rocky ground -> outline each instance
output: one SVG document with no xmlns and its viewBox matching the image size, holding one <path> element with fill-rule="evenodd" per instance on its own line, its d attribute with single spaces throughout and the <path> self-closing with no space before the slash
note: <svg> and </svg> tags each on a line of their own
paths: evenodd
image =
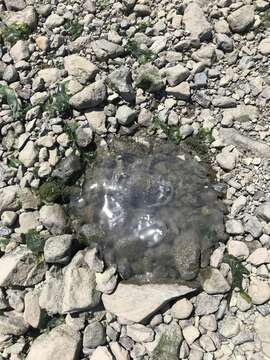
<svg viewBox="0 0 270 360">
<path fill-rule="evenodd" d="M 1 233 L 0 284 L 0 359 L 54 360 L 119 360 L 136 359 L 171 360 L 175 359 L 206 360 L 216 359 L 259 360 L 270 358 L 270 205 L 269 188 L 270 128 L 268 123 L 270 91 L 270 5 L 268 0 L 226 0 L 170 1 L 102 0 L 70 1 L 0 0 L 0 94 L 1 98 L 0 195 Z M 177 143 L 190 143 L 197 151 L 195 158 L 199 161 L 206 156 L 214 169 L 228 209 L 225 226 L 230 239 L 214 251 L 211 258 L 211 268 L 200 292 L 183 285 L 143 285 L 120 283 L 115 267 L 105 267 L 97 249 L 77 248 L 61 198 L 69 182 L 76 183 L 76 176 L 91 159 L 97 146 L 106 149 L 107 138 L 121 135 L 145 142 L 149 135 Z"/>
</svg>

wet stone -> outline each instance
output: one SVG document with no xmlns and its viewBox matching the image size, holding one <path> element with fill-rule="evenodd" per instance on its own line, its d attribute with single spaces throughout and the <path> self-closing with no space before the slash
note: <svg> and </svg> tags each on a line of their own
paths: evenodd
<svg viewBox="0 0 270 360">
<path fill-rule="evenodd" d="M 109 145 L 109 152 L 97 154 L 96 160 L 90 164 L 85 174 L 85 179 L 80 196 L 71 203 L 69 207 L 75 230 L 86 237 L 85 241 L 90 245 L 97 243 L 103 248 L 106 264 L 117 264 L 120 275 L 124 278 L 140 283 L 152 282 L 157 283 L 172 283 L 196 279 L 201 267 L 207 266 L 212 249 L 221 241 L 225 240 L 223 220 L 223 208 L 214 190 L 203 166 L 194 160 L 186 153 L 185 161 L 178 157 L 184 152 L 176 147 L 160 143 L 152 144 L 149 149 L 136 143 L 121 141 L 115 141 Z M 82 231 L 87 227 L 88 231 Z"/>
</svg>

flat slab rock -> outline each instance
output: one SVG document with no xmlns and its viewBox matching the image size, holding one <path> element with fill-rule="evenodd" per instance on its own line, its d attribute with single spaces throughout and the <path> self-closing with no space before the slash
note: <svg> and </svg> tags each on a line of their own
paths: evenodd
<svg viewBox="0 0 270 360">
<path fill-rule="evenodd" d="M 195 291 L 196 290 L 188 286 L 173 284 L 151 284 L 139 285 L 120 283 L 114 293 L 110 295 L 103 294 L 102 299 L 105 309 L 110 312 L 120 317 L 137 323 L 141 323 L 153 314 L 164 305 L 171 300 L 175 299 Z"/>
</svg>

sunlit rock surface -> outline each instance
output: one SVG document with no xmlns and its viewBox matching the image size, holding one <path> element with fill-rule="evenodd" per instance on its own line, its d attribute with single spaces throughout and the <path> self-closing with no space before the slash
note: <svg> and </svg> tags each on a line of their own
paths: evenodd
<svg viewBox="0 0 270 360">
<path fill-rule="evenodd" d="M 81 193 L 70 205 L 74 225 L 81 239 L 91 245 L 98 244 L 102 250 L 107 264 L 117 264 L 118 270 L 124 279 L 140 283 L 172 283 L 192 280 L 196 278 L 200 268 L 208 265 L 211 252 L 217 243 L 225 240 L 223 217 L 223 206 L 216 193 L 203 166 L 178 148 L 168 145 L 157 143 L 148 148 L 132 142 L 115 141 L 108 150 L 99 153 L 96 159 L 86 171 L 85 178 Z"/>
</svg>

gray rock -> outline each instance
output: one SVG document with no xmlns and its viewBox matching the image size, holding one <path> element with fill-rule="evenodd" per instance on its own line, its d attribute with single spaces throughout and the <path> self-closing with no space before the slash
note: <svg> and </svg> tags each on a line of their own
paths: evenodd
<svg viewBox="0 0 270 360">
<path fill-rule="evenodd" d="M 212 35 L 211 31 L 212 29 L 211 25 L 206 18 L 203 11 L 200 6 L 195 2 L 191 2 L 187 7 L 184 12 L 183 21 L 185 25 L 185 30 L 190 33 L 192 38 L 197 38 L 197 37 L 202 41 L 208 40 L 211 39 Z"/>
<path fill-rule="evenodd" d="M 45 333 L 36 338 L 31 346 L 30 350 L 25 360 L 55 360 L 53 359 L 77 360 L 78 358 L 81 346 L 80 333 L 74 330 L 70 327 L 66 325 L 60 325 L 60 326 L 53 328 L 49 333 Z"/>
<path fill-rule="evenodd" d="M 189 344 L 187 345 L 192 345 L 195 340 L 200 336 L 200 332 L 199 331 L 195 326 L 190 325 L 185 327 L 184 326 L 183 332 L 183 336 L 186 341 Z"/>
<path fill-rule="evenodd" d="M 13 65 L 7 65 L 2 75 L 2 79 L 10 83 L 17 81 L 19 77 L 19 75 L 16 69 Z"/>
<path fill-rule="evenodd" d="M 66 215 L 62 206 L 58 204 L 53 204 L 55 205 L 44 205 L 40 210 L 40 221 L 47 229 L 51 231 L 51 233 L 55 235 L 59 235 L 63 233 L 65 230 L 67 226 L 67 220 Z"/>
<path fill-rule="evenodd" d="M 67 184 L 74 181 L 78 176 L 81 173 L 83 165 L 80 157 L 76 155 L 72 154 L 65 158 L 60 161 L 57 165 L 51 175 L 60 179 L 65 183 Z"/>
<path fill-rule="evenodd" d="M 141 324 L 136 324 L 132 325 L 128 325 L 126 329 L 127 331 L 127 336 L 128 336 L 136 342 L 149 342 L 153 341 L 154 337 L 154 332 L 152 329 L 145 326 Z"/>
<path fill-rule="evenodd" d="M 219 50 L 220 49 L 225 52 L 232 52 L 234 47 L 233 43 L 233 39 L 228 36 L 229 35 L 219 33 L 219 34 L 216 35 L 217 46 Z"/>
<path fill-rule="evenodd" d="M 137 116 L 137 112 L 131 108 L 126 105 L 121 105 L 117 110 L 116 114 L 116 118 L 121 125 L 126 126 L 130 126 L 136 120 Z"/>
<path fill-rule="evenodd" d="M 55 13 L 54 13 L 47 17 L 47 18 L 45 22 L 45 26 L 49 28 L 49 29 L 53 29 L 60 26 L 64 23 L 65 20 L 64 17 L 59 15 Z"/>
<path fill-rule="evenodd" d="M 109 41 L 105 39 L 102 39 L 92 42 L 92 48 L 98 60 L 105 61 L 109 59 L 110 58 L 115 58 L 123 55 L 124 53 L 124 48 L 121 46 Z"/>
<path fill-rule="evenodd" d="M 242 33 L 246 32 L 250 28 L 253 23 L 255 18 L 254 15 L 254 7 L 251 5 L 245 5 L 234 11 L 228 16 L 227 20 L 232 31 L 238 33 Z"/>
<path fill-rule="evenodd" d="M 207 315 L 215 313 L 219 308 L 220 303 L 223 297 L 222 295 L 209 295 L 204 292 L 200 294 L 199 294 L 196 299 L 195 310 L 195 314 L 200 316 L 205 315 Z"/>
<path fill-rule="evenodd" d="M 238 157 L 238 152 L 234 149 L 229 148 L 225 148 L 216 156 L 216 160 L 218 164 L 222 169 L 226 171 L 230 171 L 234 169 L 236 165 Z"/>
<path fill-rule="evenodd" d="M 46 241 L 44 248 L 44 257 L 46 262 L 49 263 L 53 263 L 64 264 L 68 262 L 69 262 L 71 254 L 71 249 L 72 245 L 73 235 L 64 234 L 66 235 L 61 235 L 48 238 Z"/>
<path fill-rule="evenodd" d="M 105 101 L 105 100 L 107 96 L 107 90 L 105 85 L 103 81 L 98 81 L 86 87 L 81 91 L 72 96 L 69 101 L 70 105 L 78 110 L 82 110 L 91 108 L 95 107 Z"/>
<path fill-rule="evenodd" d="M 183 82 L 178 85 L 174 87 L 166 87 L 166 91 L 168 95 L 170 95 L 179 100 L 183 100 L 186 101 L 189 99 L 190 95 L 190 86 L 188 82 Z"/>
<path fill-rule="evenodd" d="M 93 132 L 91 128 L 89 127 L 80 127 L 78 128 L 77 128 L 75 133 L 77 145 L 83 148 L 87 147 L 92 141 L 93 139 Z"/>
<path fill-rule="evenodd" d="M 38 77 L 44 80 L 46 84 L 50 85 L 60 81 L 59 80 L 61 79 L 63 72 L 63 71 L 57 68 L 51 67 L 48 68 L 39 70 L 38 75 Z"/>
<path fill-rule="evenodd" d="M 263 231 L 263 227 L 259 220 L 254 216 L 251 216 L 250 214 L 246 220 L 244 226 L 244 228 L 245 232 L 250 233 L 254 238 L 258 238 L 262 235 Z"/>
<path fill-rule="evenodd" d="M 207 76 L 205 72 L 199 72 L 194 75 L 194 86 L 197 88 L 203 88 L 207 87 L 207 80 L 208 80 Z"/>
<path fill-rule="evenodd" d="M 266 329 L 269 329 L 270 323 L 270 315 L 263 317 L 261 314 L 257 315 L 255 320 L 254 327 L 257 335 L 260 341 L 262 346 L 262 350 L 263 354 L 267 357 L 270 357 L 270 338 L 269 331 L 266 331 Z"/>
<path fill-rule="evenodd" d="M 0 335 L 11 335 L 18 336 L 22 335 L 26 333 L 29 327 L 29 326 L 24 320 L 22 315 L 13 311 L 9 311 L 11 312 L 4 313 L 4 315 L 0 315 Z"/>
<path fill-rule="evenodd" d="M 251 282 L 248 289 L 248 293 L 252 299 L 252 303 L 256 305 L 260 305 L 265 303 L 269 301 L 270 297 L 270 286 L 267 282 L 259 280 L 258 278 L 254 278 Z"/>
<path fill-rule="evenodd" d="M 185 299 L 180 299 L 173 305 L 171 309 L 171 313 L 174 318 L 182 320 L 185 319 L 189 318 L 193 310 L 193 306 L 191 302 L 189 300 Z"/>
<path fill-rule="evenodd" d="M 42 285 L 39 296 L 39 304 L 42 309 L 46 309 L 47 313 L 51 315 L 60 314 L 62 313 L 63 291 L 63 279 L 62 270 L 52 272 L 47 272 L 46 277 L 46 281 Z"/>
<path fill-rule="evenodd" d="M 213 106 L 221 108 L 227 108 L 236 107 L 237 103 L 236 100 L 230 97 L 224 96 L 215 96 L 212 100 L 212 102 Z"/>
<path fill-rule="evenodd" d="M 39 299 L 37 295 L 32 291 L 29 291 L 25 296 L 24 301 L 25 305 L 23 317 L 24 317 L 25 322 L 34 328 L 38 328 L 40 326 L 42 319 L 42 311 L 39 305 Z"/>
<path fill-rule="evenodd" d="M 200 275 L 201 275 L 202 283 L 203 290 L 207 293 L 211 295 L 219 294 L 223 294 L 227 293 L 230 289 L 231 288 L 227 281 L 222 274 L 218 269 L 202 269 Z"/>
<path fill-rule="evenodd" d="M 14 11 L 8 11 L 3 14 L 4 15 L 1 14 L 3 21 L 7 26 L 10 26 L 15 23 L 24 23 L 30 27 L 31 29 L 35 29 L 38 20 L 36 12 L 34 7 L 32 6 L 27 6 L 26 8 L 20 11 L 12 12 Z"/>
<path fill-rule="evenodd" d="M 117 284 L 117 278 L 116 267 L 109 267 L 102 273 L 97 273 L 96 276 L 96 280 L 97 284 L 96 289 L 101 292 L 104 293 L 109 294 L 113 292 Z"/>
<path fill-rule="evenodd" d="M 161 78 L 158 68 L 150 64 L 146 64 L 144 65 L 143 65 L 139 68 L 138 73 L 136 80 L 136 86 L 142 89 L 151 93 L 157 93 L 161 91 L 164 87 L 164 84 Z"/>
<path fill-rule="evenodd" d="M 11 185 L 0 189 L 0 195 L 1 199 L 0 208 L 0 212 L 2 215 L 3 211 L 13 210 L 17 210 L 18 206 L 18 201 L 17 196 L 19 188 L 15 185 Z"/>
<path fill-rule="evenodd" d="M 142 322 L 153 314 L 165 304 L 169 301 L 187 294 L 193 291 L 193 289 L 186 286 L 176 285 L 163 285 L 155 284 L 137 285 L 120 283 L 114 293 L 110 295 L 104 294 L 102 296 L 103 303 L 106 310 L 118 316 L 138 323 Z"/>
<path fill-rule="evenodd" d="M 34 164 L 38 155 L 38 150 L 34 142 L 32 141 L 28 141 L 24 147 L 20 152 L 19 155 L 19 159 L 23 164 L 26 167 L 32 167 Z"/>
<path fill-rule="evenodd" d="M 130 71 L 127 67 L 123 66 L 118 69 L 112 72 L 108 77 L 108 85 L 122 97 L 125 101 L 129 102 L 133 102 L 135 99 L 135 94 L 134 90 L 132 86 L 131 72 Z"/>
<path fill-rule="evenodd" d="M 167 68 L 165 71 L 166 73 L 166 78 L 169 85 L 169 86 L 173 87 L 184 81 L 189 77 L 190 73 L 190 71 L 186 68 L 180 64 L 175 66 Z"/>
<path fill-rule="evenodd" d="M 226 232 L 231 235 L 239 235 L 244 233 L 244 229 L 242 224 L 240 220 L 231 219 L 231 220 L 226 221 L 225 225 L 226 229 Z"/>
<path fill-rule="evenodd" d="M 230 316 L 228 316 L 220 322 L 220 325 L 219 330 L 220 334 L 226 338 L 231 338 L 235 336 L 239 333 L 240 329 L 240 320 L 234 317 Z"/>
<path fill-rule="evenodd" d="M 108 349 L 108 348 L 104 346 L 100 346 L 95 349 L 91 356 L 91 360 L 113 360 L 113 356 L 112 355 Z"/>
<path fill-rule="evenodd" d="M 46 269 L 42 264 L 38 264 L 35 257 L 29 249 L 25 246 L 21 245 L 14 250 L 4 255 L 0 258 L 0 286 L 30 286 L 39 283 L 42 279 L 46 270 Z"/>
<path fill-rule="evenodd" d="M 95 348 L 106 343 L 106 336 L 104 327 L 98 321 L 94 321 L 87 325 L 84 331 L 83 338 L 83 347 L 86 348 Z"/>
<path fill-rule="evenodd" d="M 88 122 L 91 129 L 93 129 L 93 131 L 99 135 L 105 134 L 107 132 L 106 125 L 106 115 L 104 111 L 102 110 L 93 110 L 85 113 L 85 116 Z"/>
<path fill-rule="evenodd" d="M 7 9 L 7 10 L 12 11 L 16 11 L 23 10 L 26 6 L 26 4 L 24 0 L 4 0 L 5 5 Z"/>
<path fill-rule="evenodd" d="M 97 74 L 98 70 L 97 66 L 85 58 L 76 54 L 71 54 L 73 55 L 66 56 L 64 59 L 64 67 L 68 74 L 85 80 L 90 80 L 94 79 L 95 75 Z"/>
<path fill-rule="evenodd" d="M 270 37 L 266 37 L 268 38 L 263 39 L 260 43 L 258 47 L 259 52 L 264 55 L 266 56 L 270 54 Z"/>
<path fill-rule="evenodd" d="M 258 207 L 256 215 L 263 220 L 267 221 L 268 223 L 270 220 L 270 201 L 267 201 Z"/>
</svg>

